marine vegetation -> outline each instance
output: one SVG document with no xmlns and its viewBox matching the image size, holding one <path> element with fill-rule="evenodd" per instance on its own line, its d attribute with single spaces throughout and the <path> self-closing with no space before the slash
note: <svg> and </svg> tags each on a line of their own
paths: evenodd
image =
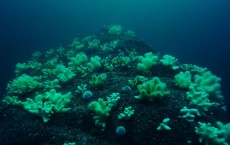
<svg viewBox="0 0 230 145">
<path fill-rule="evenodd" d="M 15 73 L 15 78 L 7 83 L 6 92 L 1 102 L 0 113 L 0 132 L 1 136 L 0 140 L 0 144 L 11 145 L 15 144 L 32 145 L 143 145 L 186 145 L 190 144 L 223 145 L 228 145 L 230 138 L 230 123 L 224 122 L 223 116 L 225 115 L 226 109 L 224 102 L 224 98 L 221 93 L 221 78 L 213 74 L 208 68 L 204 68 L 191 64 L 183 64 L 175 57 L 169 54 L 162 55 L 160 52 L 136 36 L 134 31 L 125 29 L 119 25 L 105 26 L 100 32 L 85 36 L 79 36 L 73 40 L 70 44 L 43 52 L 38 51 L 33 53 L 30 60 L 16 64 Z"/>
</svg>

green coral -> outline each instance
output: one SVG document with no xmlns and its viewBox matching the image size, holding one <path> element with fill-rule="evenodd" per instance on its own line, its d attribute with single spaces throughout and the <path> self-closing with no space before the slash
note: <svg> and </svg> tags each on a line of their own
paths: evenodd
<svg viewBox="0 0 230 145">
<path fill-rule="evenodd" d="M 20 106 L 22 105 L 22 101 L 20 101 L 18 96 L 5 96 L 7 97 L 3 97 L 5 98 L 1 101 L 4 102 L 9 105 Z"/>
<path fill-rule="evenodd" d="M 104 73 L 101 74 L 97 76 L 98 75 L 92 75 L 92 80 L 91 78 L 90 84 L 94 86 L 95 87 L 99 87 L 104 84 L 105 81 L 107 77 L 108 76 Z"/>
<path fill-rule="evenodd" d="M 91 71 L 95 71 L 99 70 L 102 66 L 101 61 L 101 57 L 97 56 L 92 57 L 90 58 L 90 62 L 88 63 L 87 64 Z"/>
<path fill-rule="evenodd" d="M 98 101 L 94 101 L 90 103 L 89 102 L 88 109 L 94 112 L 95 114 L 93 118 L 95 120 L 95 124 L 98 124 L 104 122 L 105 120 L 109 115 L 113 105 L 111 104 L 107 104 L 103 99 L 99 98 Z"/>
<path fill-rule="evenodd" d="M 202 113 L 203 113 L 207 112 L 209 108 L 216 106 L 219 106 L 220 104 L 215 102 L 211 102 L 209 98 L 209 94 L 204 91 L 198 91 L 192 86 L 190 86 L 189 91 L 185 94 L 187 94 L 187 97 L 190 101 L 190 105 L 194 106 L 196 108 Z"/>
<path fill-rule="evenodd" d="M 185 71 L 187 72 L 180 72 L 179 74 L 175 75 L 175 78 L 174 76 L 176 86 L 180 87 L 181 88 L 189 88 L 192 83 L 191 80 L 191 76 L 190 71 Z"/>
<path fill-rule="evenodd" d="M 65 83 L 66 83 L 72 80 L 76 75 L 75 72 L 74 74 L 70 68 L 66 68 L 64 65 L 60 64 L 56 66 L 56 67 L 53 71 L 53 72 L 57 77 L 60 81 L 60 82 Z"/>
<path fill-rule="evenodd" d="M 22 75 L 18 77 L 8 84 L 7 85 L 7 90 L 9 93 L 22 94 L 27 92 L 31 92 L 36 89 L 41 87 L 42 85 L 43 84 L 37 81 L 38 79 L 37 77 L 33 77 L 26 74 L 22 74 Z"/>
<path fill-rule="evenodd" d="M 25 63 L 18 63 L 16 64 L 15 73 L 18 74 L 19 74 L 28 69 L 28 65 Z"/>
<path fill-rule="evenodd" d="M 69 142 L 67 143 L 62 144 L 64 145 L 76 145 L 76 143 L 74 142 Z"/>
<path fill-rule="evenodd" d="M 34 100 L 30 98 L 26 98 L 28 99 L 24 102 L 23 101 L 24 109 L 29 111 L 30 113 L 35 114 L 42 117 L 44 122 L 48 122 L 49 121 L 52 114 L 57 113 L 65 112 L 70 110 L 71 109 L 66 106 L 70 103 L 72 96 L 72 95 L 70 92 L 65 94 L 57 93 L 55 89 L 51 89 L 50 92 L 46 92 L 45 94 L 39 94 L 35 96 Z"/>
<path fill-rule="evenodd" d="M 109 26 L 109 28 L 108 33 L 112 35 L 120 35 L 122 33 L 123 27 L 120 25 L 113 25 Z"/>
<path fill-rule="evenodd" d="M 124 111 L 118 114 L 118 119 L 123 119 L 123 118 L 128 120 L 129 119 L 130 119 L 133 114 L 134 116 L 135 110 L 130 106 L 126 107 L 125 107 Z"/>
<path fill-rule="evenodd" d="M 45 88 L 55 89 L 60 88 L 61 88 L 60 83 L 59 85 L 59 80 L 57 79 L 53 79 L 55 80 L 49 81 L 50 80 L 45 81 Z"/>
<path fill-rule="evenodd" d="M 221 94 L 221 89 L 220 91 L 221 85 L 220 83 L 221 79 L 222 78 L 220 78 L 215 75 L 213 75 L 210 71 L 206 71 L 208 72 L 205 72 L 200 75 L 198 75 L 198 74 L 194 76 L 194 82 L 196 85 L 196 90 L 199 91 L 204 91 L 210 95 L 210 97 L 211 97 L 216 100 L 223 100 L 223 96 Z"/>
<path fill-rule="evenodd" d="M 163 66 L 165 66 L 172 67 L 176 65 L 174 64 L 176 64 L 178 60 L 173 56 L 169 55 L 164 55 L 162 59 L 160 61 Z"/>
<path fill-rule="evenodd" d="M 93 49 L 101 48 L 100 47 L 100 40 L 98 39 L 93 39 L 92 41 L 88 41 L 88 48 Z"/>
<path fill-rule="evenodd" d="M 128 80 L 129 85 L 133 86 L 137 86 L 139 84 L 143 83 L 148 80 L 146 77 L 137 75 L 134 79 L 130 80 Z"/>
<path fill-rule="evenodd" d="M 171 130 L 171 127 L 168 126 L 168 122 L 170 121 L 170 118 L 167 118 L 163 119 L 162 123 L 160 123 L 160 124 L 157 128 L 157 130 L 161 130 L 159 131 L 164 130 Z"/>
<path fill-rule="evenodd" d="M 68 66 L 75 68 L 84 63 L 87 62 L 88 58 L 86 54 L 84 53 L 78 53 L 74 58 L 73 56 L 70 60 L 72 61 L 68 62 Z"/>
<path fill-rule="evenodd" d="M 158 56 L 153 54 L 152 52 L 148 52 L 150 53 L 145 53 L 143 58 L 143 56 L 141 56 L 139 57 L 140 63 L 137 64 L 137 70 L 144 73 L 148 73 L 152 67 L 158 63 Z"/>
<path fill-rule="evenodd" d="M 166 90 L 166 84 L 160 81 L 161 80 L 157 77 L 154 77 L 153 79 L 143 83 L 143 84 L 137 86 L 138 90 L 139 90 L 140 94 L 139 96 L 135 96 L 136 99 L 144 99 L 148 100 L 152 102 L 153 101 L 162 99 L 163 97 L 169 95 L 170 93 L 170 92 Z"/>
<path fill-rule="evenodd" d="M 112 60 L 113 65 L 116 67 L 128 67 L 129 69 L 130 65 L 130 61 L 131 61 L 129 57 L 128 57 L 116 56 L 118 57 L 114 57 Z"/>
<path fill-rule="evenodd" d="M 218 128 L 213 126 L 209 123 L 206 123 L 198 122 L 198 126 L 196 128 L 195 126 L 195 131 L 197 135 L 199 135 L 200 139 L 199 137 L 199 142 L 205 142 L 205 144 L 210 145 L 228 145 L 227 141 L 226 143 L 227 135 L 225 134 L 229 134 L 229 132 L 227 133 L 225 129 Z M 223 127 L 224 125 L 222 123 L 218 123 L 216 124 Z"/>
<path fill-rule="evenodd" d="M 185 106 L 180 110 L 181 117 L 180 115 L 179 118 L 182 118 L 188 121 L 189 122 L 194 122 L 195 117 L 197 116 L 201 116 L 201 115 L 198 109 L 190 108 L 192 109 L 190 109 Z"/>
<path fill-rule="evenodd" d="M 76 49 L 76 50 L 80 50 L 84 49 L 85 44 L 84 46 L 83 42 L 82 44 L 78 38 L 74 38 L 72 43 L 71 46 L 72 47 Z"/>
</svg>

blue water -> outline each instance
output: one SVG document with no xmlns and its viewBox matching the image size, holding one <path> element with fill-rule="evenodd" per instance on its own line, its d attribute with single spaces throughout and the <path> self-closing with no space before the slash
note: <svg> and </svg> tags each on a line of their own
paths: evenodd
<svg viewBox="0 0 230 145">
<path fill-rule="evenodd" d="M 83 34 L 96 32 L 105 25 L 118 24 L 126 28 L 136 31 L 137 36 L 149 43 L 163 54 L 168 53 L 175 56 L 183 63 L 190 63 L 199 65 L 203 67 L 207 67 L 215 74 L 222 78 L 222 90 L 226 100 L 229 102 L 230 92 L 229 86 L 230 78 L 230 22 L 230 0 L 80 0 L 40 0 L 36 1 L 28 0 L 0 0 L 0 67 L 1 73 L 0 78 L 1 82 L 0 95 L 4 94 L 5 87 L 7 82 L 14 77 L 15 64 L 19 62 L 23 62 L 29 59 L 32 52 L 37 51 L 44 51 L 48 49 L 53 48 L 70 43 L 73 37 Z"/>
</svg>

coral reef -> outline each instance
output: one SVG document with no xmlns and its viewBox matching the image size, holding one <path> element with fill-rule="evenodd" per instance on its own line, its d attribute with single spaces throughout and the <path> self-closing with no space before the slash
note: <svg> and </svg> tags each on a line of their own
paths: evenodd
<svg viewBox="0 0 230 145">
<path fill-rule="evenodd" d="M 224 97 L 221 94 L 220 78 L 211 73 L 207 68 L 202 68 L 198 66 L 189 64 L 183 64 L 173 56 L 169 55 L 162 55 L 156 50 L 142 40 L 138 39 L 133 31 L 124 29 L 121 25 L 107 26 L 97 33 L 86 36 L 80 36 L 72 41 L 69 45 L 60 47 L 43 52 L 35 52 L 32 56 L 31 60 L 17 64 L 15 72 L 17 77 L 13 80 L 9 82 L 6 89 L 7 93 L 1 102 L 0 113 L 1 134 L 0 143 L 9 145 L 14 144 L 57 145 L 69 144 L 86 145 L 167 145 L 207 144 L 227 145 L 230 137 L 230 133 L 229 124 L 225 123 L 221 118 L 225 113 Z"/>
</svg>

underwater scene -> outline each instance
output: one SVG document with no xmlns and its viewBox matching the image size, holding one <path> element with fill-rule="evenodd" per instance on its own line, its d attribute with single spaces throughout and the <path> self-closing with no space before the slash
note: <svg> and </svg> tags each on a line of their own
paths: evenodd
<svg viewBox="0 0 230 145">
<path fill-rule="evenodd" d="M 230 91 L 229 87 L 230 75 L 230 0 L 224 0 L 131 0 L 66 0 L 41 0 L 37 1 L 27 0 L 1 0 L 0 5 L 0 57 L 1 61 L 0 92 L 0 145 L 153 145 L 230 145 Z"/>
</svg>

